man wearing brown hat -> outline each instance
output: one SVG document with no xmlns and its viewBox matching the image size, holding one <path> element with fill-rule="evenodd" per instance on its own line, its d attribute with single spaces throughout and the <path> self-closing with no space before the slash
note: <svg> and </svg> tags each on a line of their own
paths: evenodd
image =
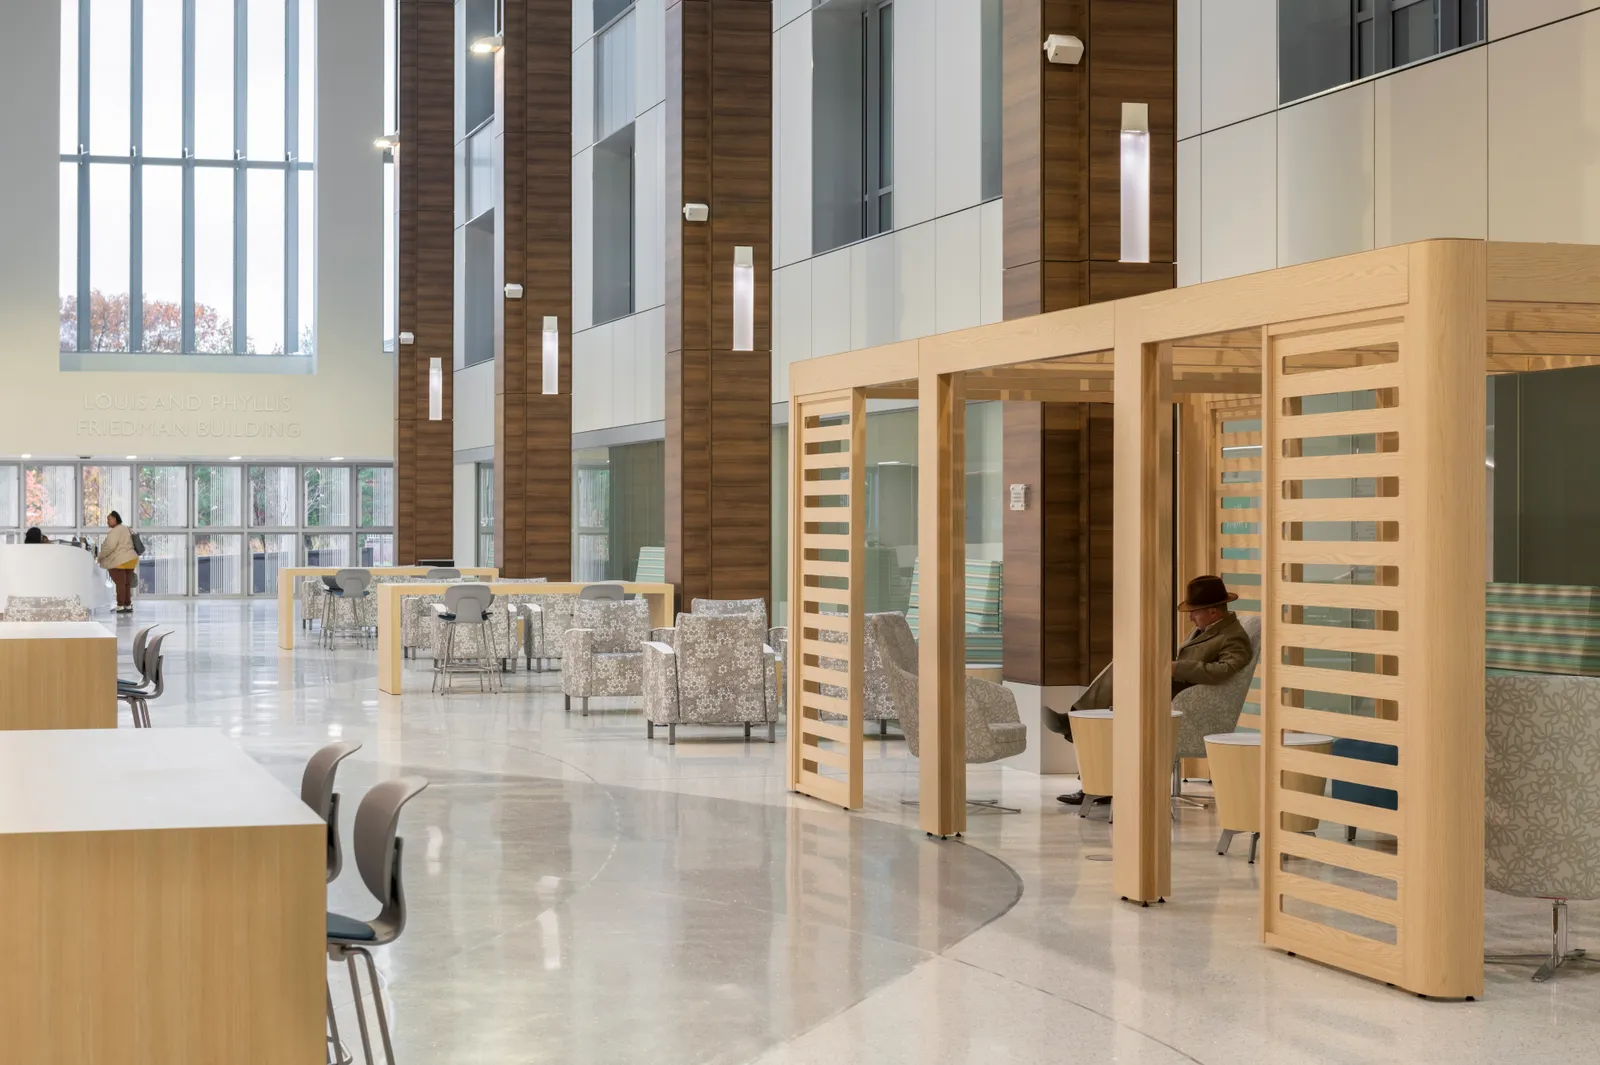
<svg viewBox="0 0 1600 1065">
<path fill-rule="evenodd" d="M 1194 630 L 1180 648 L 1171 667 L 1171 691 L 1173 696 L 1191 686 L 1221 684 L 1248 666 L 1254 654 L 1249 637 L 1227 605 L 1240 597 L 1228 591 L 1222 577 L 1205 574 L 1190 581 L 1185 599 L 1176 609 L 1186 612 Z M 1112 709 L 1112 670 L 1109 664 L 1074 703 L 1072 710 Z M 1070 717 L 1051 710 L 1047 716 L 1048 727 L 1071 740 Z M 1080 792 L 1058 796 L 1059 801 L 1072 805 L 1082 804 L 1084 795 Z M 1097 801 L 1109 802 L 1109 797 Z"/>
</svg>

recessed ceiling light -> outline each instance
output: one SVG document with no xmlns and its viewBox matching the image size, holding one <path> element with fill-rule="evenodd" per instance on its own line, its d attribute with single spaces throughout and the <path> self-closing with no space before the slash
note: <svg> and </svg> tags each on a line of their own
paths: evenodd
<svg viewBox="0 0 1600 1065">
<path fill-rule="evenodd" d="M 30 453 L 23 453 L 20 457 L 23 459 L 31 459 L 32 457 Z"/>
<path fill-rule="evenodd" d="M 229 461 L 241 461 L 241 455 L 233 455 L 228 458 Z"/>
<path fill-rule="evenodd" d="M 130 454 L 126 456 L 126 460 L 132 461 L 137 459 L 137 455 Z"/>
</svg>

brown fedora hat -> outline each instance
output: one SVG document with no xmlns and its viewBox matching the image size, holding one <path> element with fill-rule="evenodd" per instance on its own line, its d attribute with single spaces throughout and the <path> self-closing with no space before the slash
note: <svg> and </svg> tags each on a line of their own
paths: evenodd
<svg viewBox="0 0 1600 1065">
<path fill-rule="evenodd" d="M 1189 580 L 1185 600 L 1176 607 L 1180 612 L 1219 606 L 1238 600 L 1239 596 L 1228 591 L 1222 578 L 1215 575 L 1203 575 Z"/>
</svg>

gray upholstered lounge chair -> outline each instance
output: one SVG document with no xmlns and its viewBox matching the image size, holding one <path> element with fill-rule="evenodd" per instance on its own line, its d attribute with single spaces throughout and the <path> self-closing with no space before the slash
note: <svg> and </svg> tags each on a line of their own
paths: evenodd
<svg viewBox="0 0 1600 1065">
<path fill-rule="evenodd" d="M 644 671 L 647 736 L 653 738 L 656 724 L 668 726 L 669 744 L 675 743 L 678 724 L 742 725 L 748 738 L 754 724 L 766 723 L 769 742 L 775 742 L 778 705 L 775 651 L 765 643 L 765 614 L 745 613 L 680 615 L 671 643 L 652 641 L 645 645 Z"/>
<path fill-rule="evenodd" d="M 583 713 L 587 715 L 589 698 L 639 696 L 643 694 L 643 646 L 650 634 L 649 603 L 642 599 L 627 601 L 584 599 L 580 597 L 574 605 L 572 626 L 562 636 L 563 667 L 562 686 L 568 710 L 574 697 L 581 700 Z"/>
<path fill-rule="evenodd" d="M 1490 675 L 1486 683 L 1485 883 L 1489 889 L 1520 897 L 1549 899 L 1552 903 L 1552 941 L 1547 954 L 1490 957 L 1485 960 L 1542 962 L 1532 979 L 1546 981 L 1565 963 L 1590 960 L 1582 950 L 1569 950 L 1567 940 L 1567 900 L 1600 900 L 1600 678 L 1553 675 Z"/>
<path fill-rule="evenodd" d="M 1241 618 L 1241 624 L 1250 640 L 1253 652 L 1251 660 L 1245 668 L 1221 684 L 1191 686 L 1173 698 L 1172 707 L 1184 714 L 1179 718 L 1173 770 L 1173 796 L 1181 802 L 1196 806 L 1206 806 L 1204 802 L 1182 796 L 1180 771 L 1181 759 L 1207 758 L 1205 736 L 1235 731 L 1250 689 L 1260 655 L 1262 627 L 1259 615 Z"/>
<path fill-rule="evenodd" d="M 1021 754 L 1026 750 L 1027 728 L 1021 721 L 1013 693 L 1002 685 L 967 675 L 965 679 L 965 759 L 968 764 L 987 763 Z M 905 616 L 895 612 L 867 616 L 867 631 L 873 634 L 881 660 L 895 717 L 899 720 L 911 755 L 920 755 L 920 733 L 917 648 Z M 1017 810 L 999 806 L 997 800 L 968 800 L 969 804 L 1013 812 Z"/>
</svg>

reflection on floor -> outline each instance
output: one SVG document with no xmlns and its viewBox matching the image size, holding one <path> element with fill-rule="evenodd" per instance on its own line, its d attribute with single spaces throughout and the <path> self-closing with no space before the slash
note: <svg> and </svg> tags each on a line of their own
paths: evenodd
<svg viewBox="0 0 1600 1065">
<path fill-rule="evenodd" d="M 1258 946 L 1257 870 L 1245 863 L 1243 841 L 1218 858 L 1213 814 L 1185 809 L 1175 833 L 1174 895 L 1164 908 L 1138 909 L 1116 902 L 1109 885 L 1109 829 L 1053 802 L 1073 781 L 975 766 L 970 790 L 1023 807 L 1022 815 L 973 814 L 966 844 L 927 842 L 899 800 L 916 796 L 916 766 L 898 739 L 868 742 L 867 812 L 852 816 L 785 793 L 782 750 L 729 729 L 681 729 L 677 747 L 650 741 L 629 701 L 597 701 L 591 717 L 563 714 L 557 676 L 516 674 L 502 696 L 430 696 L 426 663 L 410 663 L 405 696 L 378 696 L 372 650 L 276 650 L 274 603 L 145 601 L 116 623 L 125 646 L 139 623 L 168 622 L 168 693 L 150 708 L 155 727 L 221 727 L 294 788 L 305 756 L 334 736 L 366 745 L 340 772 L 348 818 L 367 784 L 406 771 L 434 781 L 403 818 L 411 926 L 378 960 L 393 996 L 397 1052 L 405 1064 L 546 1062 L 889 1063 L 1021 1062 L 1218 1063 L 1496 1062 L 1587 1055 L 1600 1037 L 1600 971 L 1578 968 L 1533 985 L 1530 968 L 1491 966 L 1483 1003 L 1433 1003 Z M 1487 942 L 1492 951 L 1538 951 L 1548 940 L 1548 904 L 1490 896 Z M 376 909 L 348 861 L 330 905 L 364 917 Z M 1572 907 L 1574 943 L 1600 943 L 1600 906 Z M 341 970 L 334 973 L 347 1040 L 355 1025 Z"/>
</svg>

